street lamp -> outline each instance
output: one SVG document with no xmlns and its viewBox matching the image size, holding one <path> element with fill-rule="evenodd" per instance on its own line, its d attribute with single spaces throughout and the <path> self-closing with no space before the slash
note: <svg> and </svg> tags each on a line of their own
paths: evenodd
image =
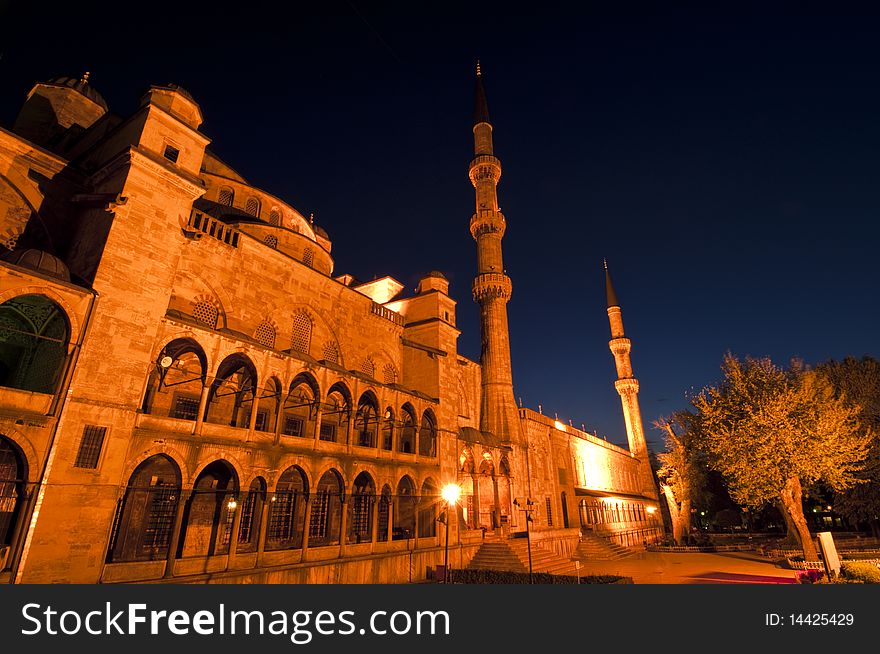
<svg viewBox="0 0 880 654">
<path fill-rule="evenodd" d="M 533 573 L 529 523 L 533 521 L 532 512 L 535 511 L 535 502 L 530 498 L 525 498 L 523 503 L 519 502 L 519 498 L 515 498 L 513 504 L 525 513 L 527 544 L 529 567 L 529 583 L 533 584 Z"/>
<path fill-rule="evenodd" d="M 450 510 L 450 508 L 456 504 L 460 497 L 461 489 L 459 485 L 454 483 L 450 483 L 443 487 L 441 494 L 446 503 L 445 520 L 445 545 L 444 568 L 444 583 L 448 583 L 449 577 L 448 559 L 449 549 Z"/>
</svg>

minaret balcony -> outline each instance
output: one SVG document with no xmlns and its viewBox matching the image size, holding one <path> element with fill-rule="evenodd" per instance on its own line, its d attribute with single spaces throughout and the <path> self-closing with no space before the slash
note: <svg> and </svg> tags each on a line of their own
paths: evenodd
<svg viewBox="0 0 880 654">
<path fill-rule="evenodd" d="M 631 340 L 628 338 L 618 338 L 610 341 L 608 346 L 615 357 L 629 354 L 631 350 Z"/>
<path fill-rule="evenodd" d="M 470 222 L 470 232 L 476 241 L 480 236 L 487 233 L 499 233 L 499 238 L 503 237 L 506 227 L 506 219 L 500 211 L 486 210 L 481 210 L 473 215 Z"/>
<path fill-rule="evenodd" d="M 639 392 L 639 383 L 637 379 L 633 378 L 626 378 L 622 379 L 615 380 L 615 387 L 617 391 L 621 396 L 625 395 L 636 394 Z"/>
<path fill-rule="evenodd" d="M 500 273 L 481 273 L 475 278 L 472 286 L 472 290 L 475 301 L 478 303 L 488 299 L 502 298 L 506 300 L 510 298 L 512 294 L 512 283 L 510 279 L 507 275 Z"/>
<path fill-rule="evenodd" d="M 499 159 L 491 155 L 477 155 L 471 162 L 469 166 L 469 176 L 472 183 L 476 186 L 478 180 L 492 179 L 496 184 L 501 176 L 502 170 L 501 163 Z"/>
</svg>

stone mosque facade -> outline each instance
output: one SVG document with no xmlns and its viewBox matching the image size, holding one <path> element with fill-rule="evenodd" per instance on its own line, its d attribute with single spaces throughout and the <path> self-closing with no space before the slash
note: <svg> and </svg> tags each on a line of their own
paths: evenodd
<svg viewBox="0 0 880 654">
<path fill-rule="evenodd" d="M 663 531 L 620 309 L 606 269 L 611 341 L 629 446 L 623 448 L 515 404 L 506 307 L 513 288 L 501 255 L 507 225 L 495 192 L 501 175 L 481 74 L 478 68 L 473 157 L 468 174 L 477 198 L 469 229 L 479 255 L 471 294 L 480 307 L 482 349 L 479 363 L 457 352 L 456 301 L 442 272 L 427 272 L 412 295 L 388 275 L 365 283 L 336 271 L 330 234 L 281 198 L 252 184 L 209 151 L 199 104 L 179 85 L 152 86 L 131 116 L 115 115 L 87 78 L 56 78 L 32 87 L 11 129 L 0 128 L 0 528 L 0 581 L 5 583 L 226 582 L 295 583 L 401 583 L 425 579 L 437 566 L 466 567 L 487 543 L 511 542 L 527 534 L 533 545 L 568 557 L 585 537 L 639 546 Z M 461 498 L 450 510 L 440 492 L 450 482 L 461 486 Z"/>
</svg>

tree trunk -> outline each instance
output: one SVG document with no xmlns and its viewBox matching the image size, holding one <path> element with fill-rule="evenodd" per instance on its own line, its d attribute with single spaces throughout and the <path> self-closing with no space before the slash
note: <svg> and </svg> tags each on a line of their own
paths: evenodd
<svg viewBox="0 0 880 654">
<path fill-rule="evenodd" d="M 786 526 L 786 535 L 784 542 L 796 545 L 800 543 L 797 533 L 796 527 L 780 496 L 775 503 L 777 509 L 784 519 Z"/>
<path fill-rule="evenodd" d="M 818 554 L 807 524 L 803 511 L 802 502 L 802 487 L 798 477 L 791 477 L 787 481 L 780 497 L 783 504 L 792 522 L 806 561 L 818 561 Z"/>
<path fill-rule="evenodd" d="M 681 515 L 671 487 L 661 483 L 661 487 L 664 493 L 672 522 L 673 538 L 676 545 L 682 545 L 682 528 Z"/>
<path fill-rule="evenodd" d="M 683 500 L 681 506 L 681 527 L 684 541 L 686 545 L 690 541 L 691 533 L 691 500 Z"/>
</svg>

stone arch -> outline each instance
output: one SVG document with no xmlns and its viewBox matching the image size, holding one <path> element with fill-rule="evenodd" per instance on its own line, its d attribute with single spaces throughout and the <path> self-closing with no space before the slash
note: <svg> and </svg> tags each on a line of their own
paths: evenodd
<svg viewBox="0 0 880 654">
<path fill-rule="evenodd" d="M 411 403 L 407 402 L 401 407 L 400 422 L 400 430 L 398 440 L 398 451 L 406 453 L 415 453 L 417 445 L 416 441 L 418 425 L 416 412 Z"/>
<path fill-rule="evenodd" d="M 394 498 L 394 525 L 392 531 L 392 540 L 401 540 L 415 537 L 416 515 L 418 502 L 417 487 L 410 474 L 404 474 L 397 483 Z"/>
<path fill-rule="evenodd" d="M 329 387 L 322 408 L 322 418 L 319 439 L 335 442 L 344 442 L 352 416 L 352 395 L 346 383 L 342 380 L 338 380 Z"/>
<path fill-rule="evenodd" d="M 471 450 L 468 446 L 462 448 L 459 458 L 459 471 L 466 474 L 473 474 L 476 472 L 474 456 Z"/>
<path fill-rule="evenodd" d="M 376 501 L 376 484 L 374 476 L 367 470 L 362 470 L 355 477 L 350 490 L 348 529 L 347 530 L 347 542 L 354 543 L 371 542 L 373 527 L 373 507 Z"/>
<path fill-rule="evenodd" d="M 436 417 L 432 409 L 428 408 L 423 412 L 421 420 L 418 437 L 418 452 L 420 456 L 435 457 L 437 454 L 437 439 L 438 429 Z"/>
<path fill-rule="evenodd" d="M 310 494 L 309 479 L 305 470 L 298 464 L 287 466 L 278 478 L 270 496 L 266 543 L 266 550 L 297 549 L 302 547 L 306 506 L 306 502 Z"/>
<path fill-rule="evenodd" d="M 243 352 L 235 352 L 225 357 L 219 364 L 213 383 L 211 384 L 205 409 L 204 420 L 208 422 L 244 428 L 249 427 L 250 417 L 257 391 L 259 387 L 256 367 L 251 359 Z"/>
<path fill-rule="evenodd" d="M 315 486 L 315 492 L 312 502 L 309 526 L 309 539 L 310 545 L 319 546 L 339 545 L 342 513 L 344 508 L 346 483 L 343 476 L 336 467 L 329 467 L 321 474 Z"/>
<path fill-rule="evenodd" d="M 184 509 L 178 556 L 187 557 L 201 557 L 227 553 L 231 542 L 234 513 L 237 507 L 235 501 L 239 491 L 239 475 L 235 468 L 227 459 L 215 458 L 202 467 L 196 475 L 191 492 Z"/>
<path fill-rule="evenodd" d="M 76 313 L 70 303 L 60 294 L 53 289 L 49 287 L 30 285 L 25 285 L 12 289 L 8 289 L 0 294 L 0 305 L 4 304 L 11 299 L 21 296 L 28 295 L 42 295 L 59 306 L 66 316 L 69 328 L 69 347 L 72 348 L 73 344 L 79 341 L 80 335 L 80 325 Z"/>
<path fill-rule="evenodd" d="M 0 547 L 14 545 L 26 519 L 25 513 L 27 504 L 30 469 L 26 455 L 16 442 L 0 433 Z M 0 560 L 0 569 L 7 567 Z M 8 562 L 12 557 L 5 557 Z"/>
<path fill-rule="evenodd" d="M 193 262 L 182 261 L 174 279 L 172 296 L 168 307 L 190 315 L 194 299 L 214 303 L 218 311 L 218 318 L 217 329 L 229 327 L 232 319 L 231 310 L 235 305 L 231 296 L 220 283 L 213 283 L 205 274 L 205 269 L 197 268 Z"/>
<path fill-rule="evenodd" d="M 202 393 L 207 377 L 209 366 L 207 354 L 199 342 L 190 336 L 183 336 L 167 341 L 155 355 L 154 364 L 148 375 L 146 387 L 141 405 L 141 409 L 144 413 L 196 421 Z"/>
<path fill-rule="evenodd" d="M 241 516 L 237 541 L 237 551 L 244 553 L 256 551 L 259 532 L 259 523 L 266 504 L 268 487 L 265 478 L 261 475 L 253 475 L 246 486 L 242 485 L 242 490 L 238 499 L 238 508 L 241 512 Z"/>
<path fill-rule="evenodd" d="M 364 447 L 376 447 L 379 424 L 379 401 L 374 391 L 367 389 L 360 396 L 355 417 L 355 444 Z"/>
</svg>

